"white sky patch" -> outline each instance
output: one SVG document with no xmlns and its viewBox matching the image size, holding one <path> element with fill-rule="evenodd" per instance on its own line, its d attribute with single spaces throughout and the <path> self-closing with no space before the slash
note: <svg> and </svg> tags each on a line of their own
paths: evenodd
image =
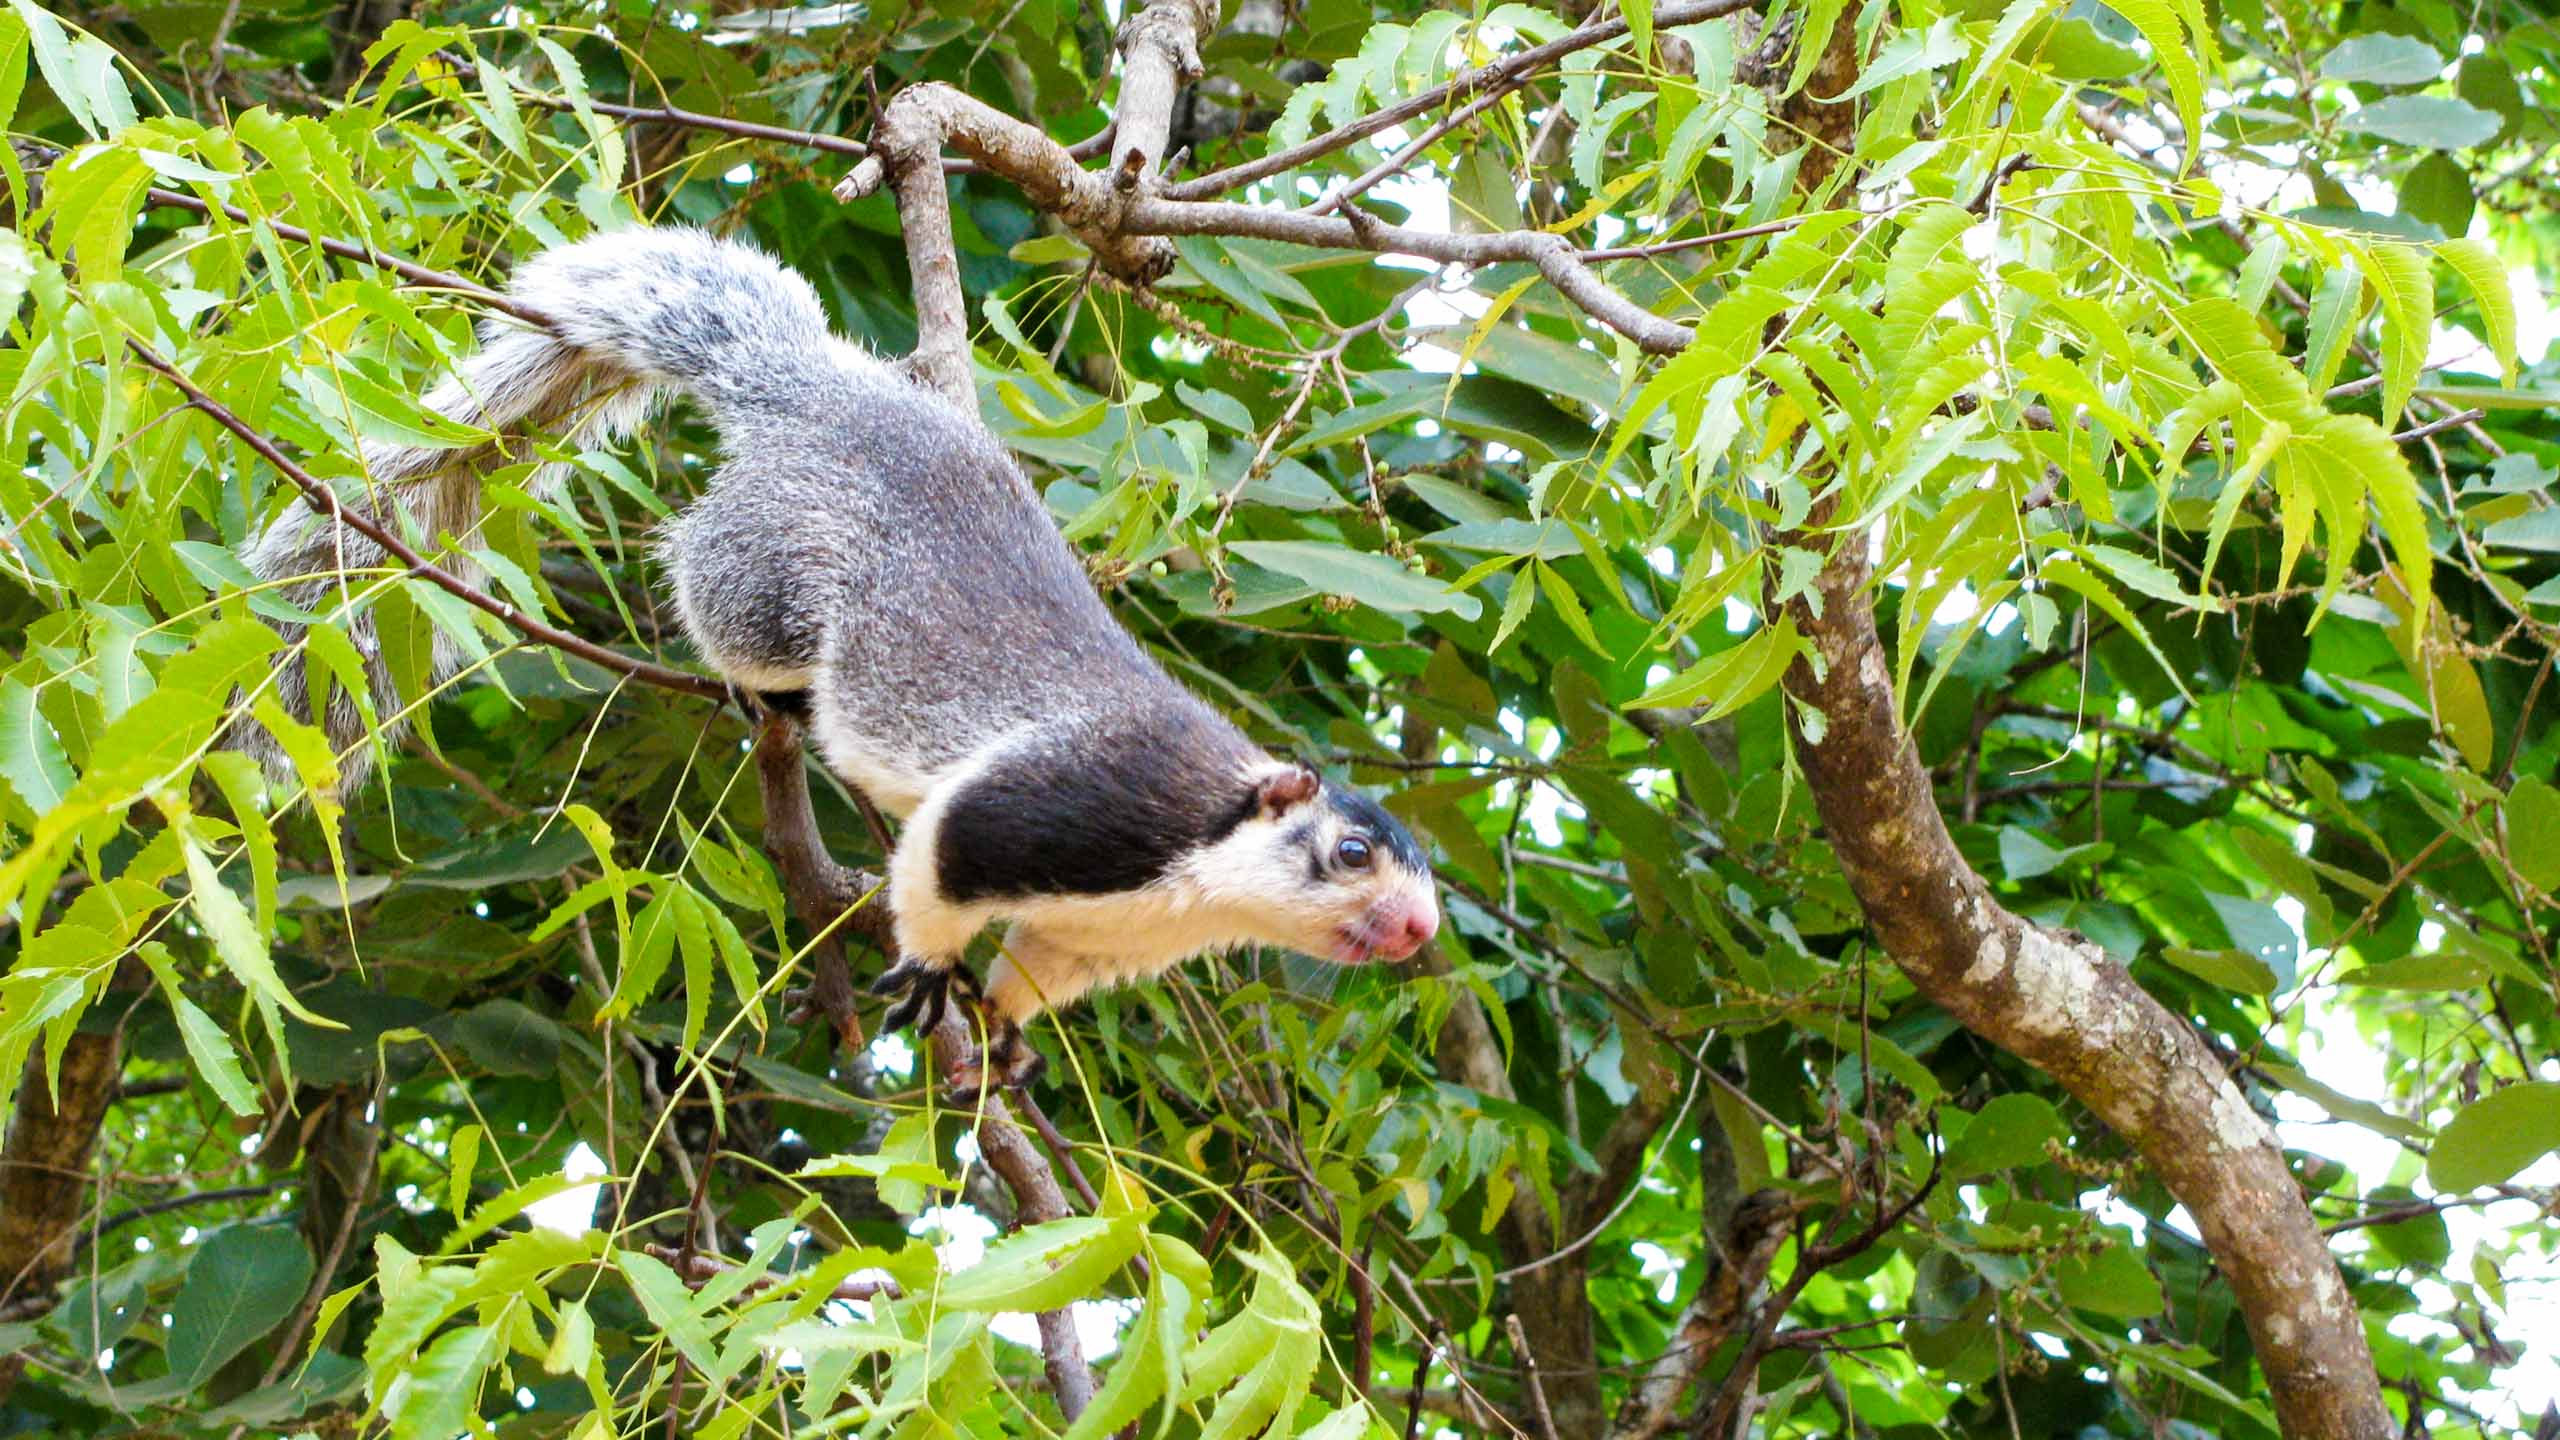
<svg viewBox="0 0 2560 1440">
<path fill-rule="evenodd" d="M 1649 1280 L 1659 1280 L 1656 1289 L 1658 1303 L 1669 1304 L 1673 1298 L 1684 1266 L 1662 1247 L 1651 1242 L 1640 1241 L 1630 1245 L 1630 1253 L 1640 1260 L 1642 1278 Z"/>
<path fill-rule="evenodd" d="M 584 1234 L 594 1229 L 593 1218 L 600 1185 L 584 1183 L 527 1206 L 525 1213 L 534 1226 L 572 1235 Z M 600 1156 L 586 1143 L 580 1142 L 564 1161 L 562 1173 L 572 1181 L 589 1180 L 608 1174 L 608 1168 Z"/>
</svg>

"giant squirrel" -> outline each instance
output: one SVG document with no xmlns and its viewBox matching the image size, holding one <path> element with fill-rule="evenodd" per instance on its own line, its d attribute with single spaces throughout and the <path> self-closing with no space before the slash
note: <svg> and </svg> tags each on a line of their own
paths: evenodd
<svg viewBox="0 0 2560 1440">
<path fill-rule="evenodd" d="M 689 392 L 716 425 L 727 460 L 660 545 L 684 628 L 705 661 L 727 680 L 801 716 L 822 760 L 844 783 L 905 822 L 887 867 L 898 957 L 875 990 L 901 996 L 888 1023 L 937 1024 L 972 939 L 994 920 L 1012 924 L 983 996 L 996 1034 L 985 1073 L 998 1084 L 1026 1085 L 1040 1069 L 1020 1025 L 1100 985 L 1153 975 L 1205 950 L 1262 941 L 1344 964 L 1408 956 L 1437 930 L 1438 910 L 1428 861 L 1406 828 L 1366 796 L 1271 755 L 1171 678 L 1113 618 L 1023 474 L 979 420 L 831 331 L 807 281 L 751 247 L 694 230 L 611 232 L 537 255 L 518 268 L 510 293 L 552 321 L 548 331 L 492 318 L 475 353 L 423 403 L 479 428 L 556 427 L 579 446 L 609 443 L 634 428 L 665 391 Z M 480 471 L 510 453 L 367 444 L 368 508 L 404 507 L 423 535 L 469 535 L 479 515 Z M 251 567 L 308 608 L 325 603 L 341 571 L 380 563 L 375 546 L 298 500 L 250 548 Z M 343 694 L 321 722 L 352 765 L 365 759 L 361 713 Z M 379 695 L 391 680 L 366 619 L 347 620 Z M 275 680 L 289 708 L 308 708 L 300 665 L 285 664 Z M 460 662 L 439 640 L 439 675 Z"/>
</svg>

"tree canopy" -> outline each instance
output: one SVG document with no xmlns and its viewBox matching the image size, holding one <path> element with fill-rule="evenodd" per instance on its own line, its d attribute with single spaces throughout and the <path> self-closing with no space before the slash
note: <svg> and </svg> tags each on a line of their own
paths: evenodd
<svg viewBox="0 0 2560 1440">
<path fill-rule="evenodd" d="M 2560 1428 L 2559 1162 L 2560 375 L 2550 298 L 2560 271 L 2560 29 L 2535 5 L 2288 0 L 1301 0 L 822 4 L 141 0 L 88 10 L 1 7 L 0 447 L 0 1078 L 0 1431 L 109 1435 L 902 1436 L 2484 1436 Z M 302 608 L 240 555 L 299 496 L 376 513 L 358 445 L 484 443 L 418 399 L 488 325 L 544 323 L 502 297 L 511 264 L 552 244 L 632 224 L 697 225 L 755 242 L 810 278 L 838 326 L 984 414 L 1135 634 L 1260 742 L 1370 787 L 1433 851 L 1447 924 L 1415 963 L 1344 971 L 1280 953 L 1218 956 L 1040 1022 L 1050 1079 L 1024 1097 L 949 1098 L 967 1029 L 885 1038 L 799 1003 L 814 969 L 866 923 L 810 904 L 794 836 L 875 871 L 889 836 L 858 798 L 726 696 L 677 633 L 650 540 L 718 463 L 705 419 L 679 406 L 620 451 L 560 444 L 491 467 L 467 534 L 381 512 L 393 551 Z M 275 697 L 287 666 L 365 717 L 368 774 Z M 368 692 L 358 612 L 396 685 Z M 235 747 L 255 731 L 290 761 L 273 777 Z"/>
</svg>

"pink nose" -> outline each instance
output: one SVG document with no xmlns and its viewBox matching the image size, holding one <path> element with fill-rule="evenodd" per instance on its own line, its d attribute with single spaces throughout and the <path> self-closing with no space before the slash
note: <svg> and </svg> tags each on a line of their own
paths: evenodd
<svg viewBox="0 0 2560 1440">
<path fill-rule="evenodd" d="M 1434 937 L 1438 926 L 1437 908 L 1426 901 L 1407 910 L 1404 915 L 1400 929 L 1392 934 L 1391 948 L 1399 956 L 1409 956 Z"/>
</svg>

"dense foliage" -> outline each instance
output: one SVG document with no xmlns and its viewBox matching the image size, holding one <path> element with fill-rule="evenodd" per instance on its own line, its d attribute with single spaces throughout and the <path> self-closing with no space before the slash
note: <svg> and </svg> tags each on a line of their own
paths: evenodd
<svg viewBox="0 0 2560 1440">
<path fill-rule="evenodd" d="M 2210 1041 L 2284 1135 L 2365 1320 L 2388 1402 L 2424 1434 L 2504 1434 L 2553 1397 L 2559 710 L 2560 357 L 2550 357 L 2560 31 L 2527 4 L 1909 0 L 1857 10 L 1856 146 L 1836 167 L 1784 131 L 1844 0 L 1776 3 L 1766 29 L 1631 22 L 1484 105 L 1357 203 L 1425 229 L 1550 229 L 1588 247 L 1611 288 L 1697 335 L 1661 359 L 1517 264 L 1469 267 L 1202 235 L 1144 292 L 1092 271 L 1075 236 L 984 173 L 951 181 L 983 405 L 1133 630 L 1258 737 L 1370 784 L 1433 845 L 1449 918 L 1434 958 L 1397 972 L 1241 954 L 1042 1023 L 1047 1105 L 1099 1193 L 1088 1213 L 976 1247 L 1015 1205 L 909 1049 L 847 1053 L 785 1003 L 807 946 L 765 858 L 744 717 L 545 647 L 411 570 L 350 571 L 338 602 L 374 615 L 412 727 L 362 787 L 266 690 L 280 664 L 359 690 L 353 646 L 251 579 L 237 551 L 295 492 L 276 466 L 152 368 L 167 363 L 311 472 L 361 496 L 357 441 L 468 442 L 414 401 L 485 307 L 310 241 L 319 236 L 497 287 L 512 259 L 608 225 L 687 222 L 750 237 L 814 279 L 843 330 L 891 353 L 917 339 L 897 209 L 828 193 L 851 160 L 787 136 L 860 138 L 898 87 L 941 79 L 1071 142 L 1109 121 L 1115 15 L 1064 0 L 853 5 L 159 3 L 64 15 L 0 8 L 9 231 L 1 233 L 0 586 L 0 1074 L 15 1080 L 0 1428 L 79 1434 L 816 1434 L 1414 1434 L 1639 1433 L 1647 1374 L 1770 1436 L 1865 1434 L 2272 1435 L 2268 1390 L 2221 1275 L 2159 1179 L 2046 1077 L 1968 1035 L 1885 960 L 1815 812 L 1786 730 L 1828 723 L 1780 691 L 1825 541 L 1870 548 L 1903 711 L 1962 851 L 2015 911 L 2089 936 Z M 1174 119 L 1191 176 L 1295 143 L 1581 24 L 1537 7 L 1319 0 L 1235 7 Z M 717 461 L 708 428 L 679 410 L 626 452 L 579 454 L 556 494 L 499 469 L 478 531 L 411 538 L 476 567 L 499 600 L 629 654 L 685 668 L 648 541 Z M 1102 1399 L 1068 1428 L 1020 1313 L 1072 1303 L 1101 1356 Z M 1426 117 L 1225 197 L 1304 206 L 1425 135 Z M 72 1175 L 31 1169 L 37 1111 L 90 1112 Z M 851 864 L 879 857 L 851 800 L 813 771 L 829 842 Z M 296 775 L 276 784 L 219 741 L 236 724 L 277 735 Z M 765 135 L 613 114 L 636 105 L 760 123 Z M 439 639 L 469 659 L 441 688 L 423 680 Z M 560 1210 L 602 1173 L 588 1227 Z"/>
</svg>

